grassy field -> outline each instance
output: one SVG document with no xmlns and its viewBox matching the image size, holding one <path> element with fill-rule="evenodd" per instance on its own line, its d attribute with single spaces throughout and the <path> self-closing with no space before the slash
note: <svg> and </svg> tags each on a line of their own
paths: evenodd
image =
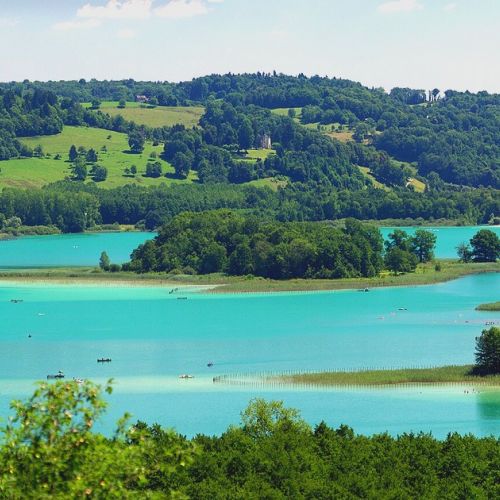
<svg viewBox="0 0 500 500">
<path fill-rule="evenodd" d="M 299 121 L 301 116 L 302 108 L 300 107 L 297 107 L 293 108 L 277 108 L 271 109 L 271 113 L 281 116 L 288 116 L 289 109 L 294 109 L 296 114 L 295 119 L 297 121 Z"/>
<path fill-rule="evenodd" d="M 182 124 L 189 128 L 198 125 L 200 119 L 204 112 L 204 107 L 199 106 L 185 107 L 181 106 L 177 107 L 158 106 L 154 107 L 148 107 L 136 102 L 127 102 L 125 108 L 121 109 L 118 108 L 118 102 L 110 101 L 103 101 L 99 109 L 103 112 L 113 117 L 117 115 L 123 116 L 126 120 L 151 127 L 171 126 L 177 124 Z M 90 107 L 90 103 L 85 103 L 84 106 Z"/>
<path fill-rule="evenodd" d="M 350 130 L 346 128 L 344 128 L 341 130 L 336 129 L 335 131 L 325 131 L 324 133 L 328 136 L 337 140 L 341 142 L 346 142 L 353 141 L 353 131 Z"/>
<path fill-rule="evenodd" d="M 481 311 L 490 311 L 499 312 L 500 310 L 500 302 L 493 302 L 495 303 L 490 303 L 482 304 L 476 307 L 476 310 Z"/>
<path fill-rule="evenodd" d="M 375 188 L 382 189 L 383 189 L 390 192 L 391 188 L 380 182 L 374 177 L 370 169 L 367 167 L 358 166 L 358 169 L 362 172 L 365 177 L 369 179 L 372 184 Z"/>
<path fill-rule="evenodd" d="M 37 158 L 13 159 L 0 162 L 0 187 L 22 187 L 26 188 L 39 187 L 71 176 L 70 164 L 68 160 L 68 152 L 71 145 L 82 146 L 86 148 L 94 148 L 98 153 L 98 164 L 105 166 L 108 170 L 108 178 L 103 182 L 98 183 L 100 187 L 111 188 L 126 184 L 133 183 L 143 185 L 157 185 L 161 183 L 186 182 L 173 178 L 174 170 L 172 166 L 158 157 L 154 161 L 160 161 L 164 173 L 168 173 L 171 177 L 149 178 L 143 176 L 150 154 L 154 152 L 158 155 L 163 151 L 162 145 L 154 146 L 150 142 L 146 143 L 144 151 L 140 154 L 130 154 L 129 149 L 127 135 L 102 129 L 66 126 L 61 133 L 56 135 L 25 138 L 20 140 L 32 148 L 39 144 L 43 147 L 44 153 L 51 157 Z M 134 177 L 124 175 L 124 169 L 135 164 L 139 173 Z M 191 172 L 188 183 L 197 179 L 196 172 Z M 57 154 L 62 155 L 60 160 L 54 159 Z M 104 146 L 107 151 L 101 151 Z"/>
<path fill-rule="evenodd" d="M 472 365 L 463 366 L 449 366 L 430 368 L 355 371 L 351 372 L 342 371 L 298 374 L 265 377 L 264 382 L 279 382 L 289 384 L 326 386 L 390 386 L 408 384 L 422 385 L 431 384 L 446 384 L 455 383 L 477 385 L 500 386 L 500 375 L 482 376 L 471 375 Z"/>
<path fill-rule="evenodd" d="M 279 177 L 272 177 L 259 179 L 251 181 L 246 184 L 251 185 L 258 187 L 267 187 L 273 190 L 273 191 L 277 191 L 280 187 L 285 187 L 289 184 L 289 179 L 283 176 Z"/>
<path fill-rule="evenodd" d="M 438 283 L 468 275 L 491 272 L 500 272 L 500 264 L 492 263 L 481 264 L 477 263 L 463 264 L 453 261 L 441 261 L 442 270 L 437 272 L 432 264 L 420 265 L 415 273 L 394 276 L 386 273 L 374 278 L 362 278 L 327 280 L 319 279 L 294 279 L 281 281 L 255 277 L 237 277 L 218 274 L 191 276 L 193 275 L 170 275 L 162 273 L 138 274 L 130 272 L 104 273 L 93 267 L 87 267 L 13 270 L 0 272 L 0 280 L 8 280 L 17 279 L 31 281 L 93 282 L 112 283 L 116 282 L 131 283 L 137 282 L 148 283 L 154 286 L 161 284 L 171 285 L 175 283 L 189 285 L 219 285 L 211 293 L 261 293 L 295 291 L 310 291 L 375 288 L 390 286 L 412 286 Z"/>
</svg>

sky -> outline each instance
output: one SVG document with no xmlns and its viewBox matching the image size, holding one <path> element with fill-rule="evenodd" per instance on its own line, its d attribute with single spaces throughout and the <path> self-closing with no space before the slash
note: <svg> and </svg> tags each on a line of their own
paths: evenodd
<svg viewBox="0 0 500 500">
<path fill-rule="evenodd" d="M 382 87 L 389 90 L 395 86 L 500 92 L 500 0 L 0 0 L 0 81 L 25 80 L 113 79 L 132 78 L 136 80 L 179 81 L 212 73 L 271 72 L 342 77 L 361 82 L 370 87 Z"/>
</svg>

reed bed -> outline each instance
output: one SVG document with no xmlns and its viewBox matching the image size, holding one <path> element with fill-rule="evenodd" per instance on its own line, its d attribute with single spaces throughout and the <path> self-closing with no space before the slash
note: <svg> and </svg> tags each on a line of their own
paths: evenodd
<svg viewBox="0 0 500 500">
<path fill-rule="evenodd" d="M 476 307 L 476 310 L 481 311 L 496 311 L 496 312 L 500 311 L 500 301 L 497 301 L 497 302 L 482 304 Z"/>
<path fill-rule="evenodd" d="M 321 372 L 295 373 L 244 373 L 214 377 L 214 383 L 219 383 L 233 385 L 252 385 L 277 387 L 282 386 L 337 387 L 361 387 L 394 386 L 462 384 L 489 386 L 500 386 L 500 375 L 478 376 L 471 373 L 473 366 L 469 365 L 416 368 L 386 369 L 340 370 Z"/>
</svg>

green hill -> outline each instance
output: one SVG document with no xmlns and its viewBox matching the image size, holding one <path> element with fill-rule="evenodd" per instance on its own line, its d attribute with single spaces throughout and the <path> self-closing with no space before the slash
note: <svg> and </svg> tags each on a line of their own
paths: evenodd
<svg viewBox="0 0 500 500">
<path fill-rule="evenodd" d="M 12 159 L 4 161 L 0 164 L 0 187 L 40 187 L 49 183 L 71 177 L 72 173 L 70 169 L 71 165 L 68 160 L 68 152 L 71 145 L 82 146 L 87 149 L 94 148 L 98 154 L 98 163 L 108 169 L 108 179 L 98 184 L 102 187 L 111 188 L 130 183 L 145 185 L 157 185 L 161 182 L 189 182 L 196 179 L 196 173 L 192 171 L 187 181 L 181 181 L 171 177 L 148 178 L 144 175 L 151 153 L 156 153 L 158 157 L 153 160 L 162 163 L 163 173 L 174 174 L 174 169 L 170 164 L 159 158 L 163 145 L 153 146 L 151 142 L 146 142 L 144 151 L 140 154 L 134 154 L 130 153 L 126 134 L 95 128 L 65 126 L 61 134 L 25 138 L 21 138 L 22 142 L 32 148 L 41 145 L 45 156 L 41 158 L 28 158 Z M 135 164 L 139 173 L 134 177 L 124 175 L 124 169 Z M 56 155 L 60 155 L 62 159 L 56 159 Z"/>
</svg>

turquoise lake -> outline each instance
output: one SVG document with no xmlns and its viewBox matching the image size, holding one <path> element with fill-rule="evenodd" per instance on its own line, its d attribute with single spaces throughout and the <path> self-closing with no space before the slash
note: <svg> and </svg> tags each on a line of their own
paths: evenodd
<svg viewBox="0 0 500 500">
<path fill-rule="evenodd" d="M 457 252 L 456 247 L 462 243 L 469 243 L 469 241 L 480 229 L 488 229 L 500 236 L 500 226 L 464 226 L 462 227 L 398 227 L 410 234 L 414 234 L 416 229 L 425 229 L 433 232 L 437 236 L 435 255 L 437 258 L 450 259 L 457 259 Z M 380 229 L 383 236 L 386 239 L 389 233 L 396 228 L 384 227 Z"/>
<path fill-rule="evenodd" d="M 146 232 L 110 232 L 104 233 L 68 234 L 56 235 L 23 237 L 9 240 L 0 240 L 0 269 L 11 268 L 88 266 L 97 266 L 101 252 L 106 251 L 112 262 L 120 264 L 129 260 L 131 252 L 139 245 L 148 239 L 153 239 L 156 233 Z"/>
<path fill-rule="evenodd" d="M 120 264 L 129 260 L 132 250 L 145 241 L 154 237 L 156 233 L 146 232 L 126 232 L 124 233 L 97 233 L 57 235 L 26 237 L 0 241 L 0 269 L 12 268 L 75 266 L 97 266 L 101 251 L 106 251 L 112 262 Z M 463 242 L 467 242 L 479 229 L 486 228 L 496 232 L 500 237 L 500 227 L 482 226 L 469 226 L 465 227 L 452 227 L 424 228 L 432 231 L 437 235 L 436 258 L 457 258 L 456 246 Z M 381 228 L 382 235 L 386 237 L 395 228 Z M 402 229 L 412 234 L 416 228 L 408 227 Z"/>
<path fill-rule="evenodd" d="M 63 370 L 68 378 L 80 377 L 102 382 L 112 376 L 116 382 L 108 413 L 100 428 L 108 432 L 122 412 L 129 411 L 137 419 L 173 427 L 183 434 L 220 433 L 229 425 L 239 423 L 239 414 L 254 396 L 283 400 L 288 405 L 299 409 L 312 425 L 323 420 L 333 426 L 348 424 L 359 433 L 425 431 L 442 438 L 451 431 L 481 435 L 500 434 L 500 391 L 481 389 L 479 395 L 462 386 L 423 388 L 378 389 L 313 389 L 290 387 L 281 388 L 214 384 L 211 378 L 222 374 L 439 365 L 473 363 L 475 338 L 489 321 L 500 322 L 500 314 L 474 311 L 477 304 L 498 300 L 500 273 L 467 277 L 434 286 L 374 289 L 367 293 L 348 291 L 268 294 L 216 295 L 182 289 L 171 295 L 168 288 L 152 287 L 45 285 L 0 282 L 0 416 L 7 416 L 9 400 L 30 395 L 35 380 L 44 379 L 47 374 Z M 110 364 L 97 364 L 96 359 L 103 356 L 113 358 Z M 194 375 L 194 379 L 182 380 L 177 377 L 185 372 Z"/>
</svg>

